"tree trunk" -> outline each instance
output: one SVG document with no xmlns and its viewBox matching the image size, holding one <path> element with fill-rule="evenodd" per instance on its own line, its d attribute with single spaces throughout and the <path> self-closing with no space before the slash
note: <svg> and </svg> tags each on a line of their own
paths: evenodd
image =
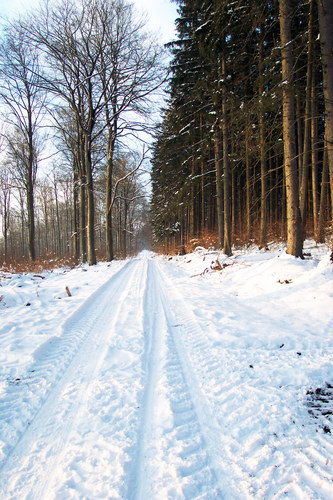
<svg viewBox="0 0 333 500">
<path fill-rule="evenodd" d="M 60 256 L 62 255 L 61 240 L 61 230 L 60 225 L 59 206 L 58 198 L 57 183 L 55 179 L 54 181 L 54 188 L 55 198 L 56 210 L 57 230 L 57 237 L 58 255 Z"/>
<path fill-rule="evenodd" d="M 28 167 L 26 184 L 27 202 L 28 228 L 28 244 L 29 260 L 34 261 L 36 257 L 35 250 L 35 225 L 34 202 L 34 147 L 33 142 L 32 121 L 32 117 L 30 105 L 30 100 L 28 106 L 28 119 L 29 123 L 28 128 Z"/>
<path fill-rule="evenodd" d="M 83 263 L 87 262 L 87 239 L 86 216 L 86 179 L 84 175 L 81 175 L 80 182 L 80 240 L 81 260 Z"/>
<path fill-rule="evenodd" d="M 89 265 L 96 265 L 95 240 L 95 235 L 94 220 L 95 216 L 94 211 L 94 203 L 93 182 L 92 173 L 91 150 L 91 139 L 88 133 L 85 136 L 85 168 L 87 180 L 87 201 L 88 199 L 87 208 L 87 239 L 88 261 Z"/>
<path fill-rule="evenodd" d="M 306 215 L 306 210 L 308 198 L 308 185 L 310 161 L 310 152 L 311 148 L 310 144 L 311 120 L 311 99 L 313 76 L 313 14 L 314 0 L 311 0 L 310 5 L 308 37 L 307 71 L 305 106 L 304 129 L 304 136 L 302 168 L 300 175 L 301 182 L 300 193 L 300 208 L 302 224 L 303 238 L 305 237 Z"/>
<path fill-rule="evenodd" d="M 79 181 L 78 172 L 75 167 L 73 177 L 73 227 L 73 239 L 74 237 L 73 246 L 73 253 L 75 259 L 79 259 L 80 248 L 79 245 Z"/>
<path fill-rule="evenodd" d="M 4 259 L 6 263 L 8 256 L 8 231 L 9 227 L 10 207 L 10 192 L 7 191 L 6 187 L 3 196 L 3 226 L 4 248 Z"/>
<path fill-rule="evenodd" d="M 226 95 L 224 84 L 223 82 L 222 91 L 222 128 L 223 150 L 223 161 L 224 183 L 224 247 L 223 249 L 225 254 L 230 256 L 232 254 L 231 245 L 231 174 L 229 157 L 228 134 L 227 100 Z M 224 83 L 226 79 L 226 71 L 224 54 L 222 56 L 222 79 Z"/>
<path fill-rule="evenodd" d="M 327 153 L 327 149 L 324 150 L 323 164 L 323 168 L 322 175 L 321 184 L 320 205 L 319 210 L 318 223 L 316 227 L 317 231 L 315 235 L 315 239 L 316 243 L 325 243 L 325 233 L 324 229 L 326 208 L 327 204 L 327 198 L 329 178 L 328 165 Z"/>
<path fill-rule="evenodd" d="M 303 244 L 302 239 L 301 222 L 299 204 L 297 166 L 295 140 L 295 101 L 293 91 L 293 61 L 292 46 L 291 23 L 291 9 L 290 0 L 280 0 L 279 6 L 280 22 L 280 30 L 282 47 L 281 51 L 282 55 L 282 75 L 283 97 L 283 130 L 284 152 L 284 165 L 286 182 L 287 222 L 287 253 L 297 257 L 302 257 L 302 248 Z"/>
<path fill-rule="evenodd" d="M 205 228 L 206 230 L 206 222 L 205 203 L 206 201 L 205 196 L 206 192 L 205 185 L 206 180 L 205 177 L 205 165 L 204 160 L 202 155 L 201 158 L 200 162 L 201 180 L 201 201 L 200 224 L 200 229 L 201 235 L 203 232 Z M 202 145 L 203 139 L 203 116 L 204 115 L 200 114 L 200 141 Z"/>
<path fill-rule="evenodd" d="M 25 217 L 24 202 L 24 198 L 22 193 L 20 189 L 19 191 L 20 203 L 20 209 L 21 229 L 21 251 L 23 258 L 25 255 Z"/>
<path fill-rule="evenodd" d="M 313 215 L 314 235 L 315 239 L 318 232 L 319 202 L 319 192 L 318 169 L 318 117 L 317 119 L 318 111 L 316 93 L 315 70 L 316 64 L 314 61 L 311 96 L 311 159 L 312 189 L 313 211 Z"/>
<path fill-rule="evenodd" d="M 26 192 L 27 196 L 27 207 L 28 229 L 28 246 L 29 260 L 34 261 L 36 257 L 35 252 L 35 229 L 34 206 L 34 201 L 33 184 L 30 178 L 28 181 Z"/>
<path fill-rule="evenodd" d="M 191 237 L 193 238 L 196 233 L 196 213 L 195 192 L 195 165 L 194 146 L 193 148 L 191 166 L 191 180 L 190 191 L 191 193 L 190 198 L 191 196 L 190 205 L 190 229 Z"/>
<path fill-rule="evenodd" d="M 124 203 L 124 207 L 123 226 L 123 255 L 125 259 L 127 255 L 127 229 L 128 209 L 128 203 L 125 199 Z"/>
<path fill-rule="evenodd" d="M 218 248 L 223 248 L 223 235 L 224 231 L 223 226 L 223 203 L 222 180 L 222 166 L 221 143 L 221 139 L 219 126 L 217 123 L 215 127 L 214 140 L 215 163 L 216 175 L 216 192 L 217 220 L 218 246 Z"/>
<path fill-rule="evenodd" d="M 86 203 L 87 198 L 86 193 L 86 189 L 87 183 L 85 167 L 85 159 L 84 140 L 83 135 L 80 130 L 78 133 L 78 143 L 77 158 L 79 169 L 80 195 L 79 217 L 80 237 L 80 242 L 81 260 L 83 263 L 87 262 L 87 237 L 86 208 L 87 204 Z"/>
<path fill-rule="evenodd" d="M 261 206 L 260 229 L 260 238 L 259 243 L 260 247 L 265 247 L 267 243 L 267 203 L 268 191 L 267 187 L 268 183 L 267 178 L 266 145 L 265 133 L 264 110 L 262 99 L 264 91 L 263 86 L 263 40 L 261 38 L 259 48 L 259 95 L 260 99 L 259 114 L 259 132 L 260 154 L 261 185 Z M 259 30 L 262 34 L 262 29 Z"/>
<path fill-rule="evenodd" d="M 301 101 L 300 88 L 298 87 L 296 98 L 296 108 L 297 130 L 297 160 L 298 168 L 299 182 L 301 186 L 302 167 L 303 155 L 303 138 L 302 115 L 302 108 Z"/>
<path fill-rule="evenodd" d="M 237 229 L 237 206 L 236 185 L 236 180 L 235 171 L 236 170 L 232 169 L 231 176 L 231 230 L 232 240 L 235 237 Z"/>
<path fill-rule="evenodd" d="M 261 181 L 261 205 L 260 228 L 260 247 L 265 247 L 267 243 L 267 200 L 268 196 L 267 181 L 267 165 L 265 149 L 265 130 L 264 121 L 263 110 L 260 110 L 259 117 L 259 130 L 260 152 L 260 159 Z"/>
<path fill-rule="evenodd" d="M 323 85 L 325 105 L 325 147 L 327 150 L 327 155 L 330 178 L 331 200 L 331 211 L 333 215 L 333 5 L 332 0 L 318 0 L 319 25 L 320 29 L 320 41 L 322 58 L 323 76 Z"/>
<path fill-rule="evenodd" d="M 111 207 L 112 199 L 113 168 L 114 145 L 114 141 L 111 136 L 111 132 L 109 132 L 108 148 L 107 165 L 106 191 L 106 227 L 105 225 L 106 233 L 106 257 L 108 261 L 112 261 L 114 258 L 113 242 L 112 227 L 112 205 Z"/>
<path fill-rule="evenodd" d="M 249 242 L 252 237 L 251 211 L 251 190 L 250 186 L 251 178 L 251 163 L 250 158 L 249 135 L 250 135 L 249 130 L 250 124 L 248 120 L 245 134 L 245 138 L 246 160 L 246 238 Z"/>
</svg>

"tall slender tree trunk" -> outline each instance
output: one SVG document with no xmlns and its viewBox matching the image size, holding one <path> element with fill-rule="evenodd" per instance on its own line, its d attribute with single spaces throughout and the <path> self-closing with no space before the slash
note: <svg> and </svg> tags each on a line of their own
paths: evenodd
<svg viewBox="0 0 333 500">
<path fill-rule="evenodd" d="M 21 250 L 22 256 L 25 256 L 25 218 L 24 201 L 24 197 L 21 190 L 19 190 L 20 204 L 20 210 L 21 228 L 21 232 L 20 230 L 21 236 Z"/>
<path fill-rule="evenodd" d="M 250 186 L 251 180 L 251 167 L 250 154 L 249 137 L 250 135 L 249 130 L 250 124 L 248 120 L 245 134 L 246 162 L 246 237 L 249 242 L 252 237 L 251 211 L 251 190 Z"/>
<path fill-rule="evenodd" d="M 318 168 L 318 117 L 317 119 L 318 111 L 316 91 L 315 70 L 316 63 L 314 61 L 313 75 L 312 79 L 311 102 L 311 170 L 312 190 L 313 212 L 313 220 L 314 234 L 315 239 L 318 231 L 319 203 L 319 191 Z"/>
<path fill-rule="evenodd" d="M 8 191 L 5 187 L 5 191 L 3 195 L 3 227 L 4 249 L 4 259 L 6 263 L 8 256 L 8 233 L 10 217 L 10 191 Z"/>
<path fill-rule="evenodd" d="M 80 193 L 80 200 L 79 215 L 80 237 L 80 242 L 81 260 L 83 263 L 87 262 L 87 229 L 86 214 L 87 198 L 86 193 L 87 189 L 87 183 L 85 167 L 85 158 L 84 141 L 83 134 L 79 131 L 78 158 L 79 171 Z"/>
<path fill-rule="evenodd" d="M 328 163 L 327 152 L 327 148 L 324 149 L 323 163 L 323 167 L 321 183 L 320 204 L 319 208 L 318 223 L 316 227 L 315 239 L 316 243 L 324 243 L 325 239 L 324 225 L 325 223 L 325 217 L 327 206 L 327 199 L 329 179 Z"/>
<path fill-rule="evenodd" d="M 265 247 L 267 243 L 267 211 L 268 185 L 267 172 L 266 149 L 265 126 L 264 116 L 263 95 L 264 91 L 263 84 L 263 39 L 262 28 L 260 28 L 261 36 L 259 47 L 259 94 L 260 98 L 259 113 L 259 132 L 260 154 L 261 185 L 261 206 L 260 229 L 260 247 Z"/>
<path fill-rule="evenodd" d="M 205 196 L 206 192 L 205 185 L 206 180 L 205 177 L 205 165 L 204 160 L 202 155 L 201 157 L 200 163 L 201 179 L 201 204 L 200 209 L 201 207 L 200 218 L 200 233 L 201 231 L 201 234 L 206 227 L 206 215 L 205 208 L 206 200 Z M 203 116 L 204 115 L 200 114 L 200 138 L 201 144 L 203 141 Z"/>
<path fill-rule="evenodd" d="M 127 234 L 128 214 L 128 203 L 125 199 L 124 204 L 124 208 L 123 227 L 123 255 L 125 259 L 127 255 Z"/>
<path fill-rule="evenodd" d="M 58 251 L 58 255 L 62 255 L 61 240 L 61 230 L 60 225 L 59 206 L 58 196 L 57 183 L 55 179 L 54 180 L 54 188 L 55 198 L 56 210 L 57 230 L 57 241 Z"/>
<path fill-rule="evenodd" d="M 300 88 L 298 87 L 296 98 L 296 109 L 297 131 L 297 161 L 298 167 L 299 183 L 301 184 L 302 169 L 303 155 L 303 137 L 302 114 L 302 110 L 301 99 Z"/>
<path fill-rule="evenodd" d="M 34 261 L 36 257 L 35 250 L 35 228 L 34 205 L 34 195 L 33 182 L 29 178 L 26 191 L 27 199 L 27 208 L 28 230 L 28 246 L 29 260 Z"/>
<path fill-rule="evenodd" d="M 231 232 L 231 172 L 229 156 L 228 133 L 227 96 L 223 82 L 222 91 L 222 126 L 223 154 L 224 192 L 224 245 L 223 250 L 226 255 L 232 255 Z M 224 83 L 226 80 L 226 67 L 224 54 L 222 54 L 221 66 L 222 72 L 222 79 Z"/>
<path fill-rule="evenodd" d="M 311 0 L 310 5 L 309 21 L 308 26 L 308 43 L 307 66 L 306 93 L 305 102 L 304 133 L 302 169 L 300 173 L 301 184 L 300 189 L 300 208 L 302 223 L 303 238 L 305 237 L 306 215 L 306 210 L 308 198 L 308 186 L 310 165 L 311 137 L 311 98 L 313 78 L 313 16 L 314 0 Z"/>
<path fill-rule="evenodd" d="M 293 61 L 292 44 L 291 23 L 292 13 L 290 0 L 280 0 L 279 5 L 280 29 L 282 48 L 282 75 L 283 97 L 283 130 L 284 152 L 284 165 L 286 181 L 287 224 L 287 253 L 297 257 L 302 257 L 302 248 L 303 246 L 299 205 L 297 163 L 295 141 L 295 102 L 293 90 Z"/>
<path fill-rule="evenodd" d="M 323 85 L 325 105 L 325 146 L 327 150 L 327 156 L 330 178 L 331 200 L 331 212 L 333 215 L 333 4 L 332 0 L 318 0 L 319 25 L 320 29 L 320 41 L 322 58 L 323 76 Z"/>
<path fill-rule="evenodd" d="M 81 260 L 83 263 L 87 262 L 87 244 L 86 209 L 86 179 L 85 175 L 81 175 L 80 182 L 80 240 Z"/>
<path fill-rule="evenodd" d="M 74 168 L 73 179 L 73 237 L 73 250 L 74 258 L 78 260 L 80 251 L 79 244 L 79 179 L 78 172 L 77 168 Z"/>
<path fill-rule="evenodd" d="M 44 251 L 48 252 L 49 248 L 49 240 L 48 236 L 49 232 L 49 223 L 48 204 L 49 200 L 47 200 L 47 188 L 46 185 L 43 191 L 43 206 L 44 216 L 45 236 L 45 242 Z"/>
<path fill-rule="evenodd" d="M 94 204 L 93 179 L 92 174 L 91 147 L 91 138 L 87 132 L 85 138 L 85 167 L 87 182 L 87 241 L 88 261 L 89 265 L 96 265 L 95 240 L 95 236 L 94 219 L 95 221 Z"/>
<path fill-rule="evenodd" d="M 259 113 L 259 130 L 260 152 L 260 160 L 261 182 L 261 194 L 260 227 L 260 247 L 265 247 L 267 243 L 267 211 L 268 186 L 267 171 L 267 166 L 265 146 L 265 128 L 263 110 L 261 109 Z"/>
<path fill-rule="evenodd" d="M 26 188 L 27 200 L 28 231 L 28 244 L 29 260 L 34 261 L 36 257 L 35 248 L 35 225 L 34 202 L 34 148 L 33 143 L 32 120 L 30 105 L 29 104 L 28 113 L 29 125 L 28 132 L 29 136 L 28 141 L 28 167 Z"/>
<path fill-rule="evenodd" d="M 195 192 L 195 165 L 194 146 L 193 149 L 191 167 L 191 185 L 190 189 L 191 193 L 191 199 L 190 204 L 191 202 L 190 217 L 190 229 L 191 237 L 193 237 L 196 233 L 196 213 Z"/>
<path fill-rule="evenodd" d="M 114 258 L 114 252 L 112 220 L 112 213 L 113 209 L 112 204 L 113 175 L 114 165 L 114 156 L 117 133 L 117 108 L 115 99 L 112 103 L 112 113 L 110 113 L 109 105 L 107 103 L 107 98 L 104 92 L 104 98 L 106 103 L 105 108 L 105 116 L 108 129 L 107 158 L 107 167 L 106 190 L 106 207 L 105 220 L 106 242 L 106 256 L 108 261 L 112 261 Z"/>
<path fill-rule="evenodd" d="M 105 224 L 106 234 L 106 256 L 108 261 L 112 261 L 114 258 L 113 242 L 112 227 L 112 195 L 113 173 L 113 168 L 114 146 L 114 141 L 112 137 L 110 131 L 108 148 L 107 165 L 106 192 L 106 220 Z"/>
<path fill-rule="evenodd" d="M 237 217 L 238 211 L 236 191 L 236 179 L 235 170 L 233 169 L 231 173 L 231 229 L 232 239 L 235 237 L 237 229 Z"/>
<path fill-rule="evenodd" d="M 216 193 L 217 221 L 218 245 L 219 248 L 223 248 L 224 227 L 223 216 L 223 202 L 222 179 L 222 166 L 221 137 L 220 130 L 218 122 L 215 126 L 214 139 L 215 164 L 216 174 Z"/>
</svg>

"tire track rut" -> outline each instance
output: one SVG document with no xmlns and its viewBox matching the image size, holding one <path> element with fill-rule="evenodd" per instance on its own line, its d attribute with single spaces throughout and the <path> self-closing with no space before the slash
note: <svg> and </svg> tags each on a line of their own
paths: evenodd
<svg viewBox="0 0 333 500">
<path fill-rule="evenodd" d="M 144 407 L 136 457 L 132 466 L 132 479 L 129 483 L 128 498 L 132 500 L 185 498 L 224 499 L 221 487 L 223 480 L 218 458 L 218 443 L 212 443 L 212 438 L 206 431 L 214 425 L 214 419 L 206 407 L 206 401 L 197 384 L 193 373 L 184 359 L 182 347 L 177 340 L 179 333 L 179 325 L 167 299 L 162 279 L 154 260 L 149 259 L 147 289 L 145 299 L 145 322 L 146 348 L 145 370 L 146 376 L 145 391 L 142 403 Z M 166 465 L 164 471 L 155 469 L 156 456 L 159 461 Z M 165 408 L 164 421 L 156 412 L 161 405 Z"/>
<path fill-rule="evenodd" d="M 271 353 L 267 350 L 256 350 L 252 353 L 240 346 L 236 353 L 225 344 L 222 335 L 220 341 L 216 343 L 216 334 L 210 338 L 193 313 L 159 264 L 158 266 L 167 289 L 171 308 L 174 312 L 180 325 L 182 349 L 192 367 L 200 388 L 205 395 L 208 407 L 217 420 L 216 432 L 220 436 L 221 460 L 227 477 L 232 478 L 222 490 L 227 491 L 237 491 L 237 498 L 280 498 L 286 495 L 296 498 L 312 499 L 321 498 L 332 498 L 332 483 L 333 479 L 331 467 L 333 458 L 330 433 L 311 431 L 310 416 L 304 406 L 304 395 L 300 394 L 294 407 L 284 407 L 284 389 L 279 393 L 273 385 L 271 393 L 267 388 L 252 384 L 252 377 L 258 377 L 249 364 L 250 355 L 255 354 L 256 368 L 259 374 L 261 364 L 266 375 L 271 359 Z M 236 357 L 240 371 L 235 371 L 232 360 Z M 231 309 L 232 303 L 220 304 L 227 311 Z M 208 323 L 207 328 L 214 328 L 213 324 Z M 295 463 L 300 464 L 295 469 Z"/>
<path fill-rule="evenodd" d="M 13 448 L 0 472 L 0 486 L 3 492 L 3 498 L 25 498 L 38 499 L 45 498 L 46 492 L 52 487 L 57 465 L 61 466 L 63 455 L 74 431 L 78 426 L 90 395 L 90 386 L 102 364 L 108 348 L 107 339 L 113 332 L 122 304 L 126 301 L 132 286 L 138 264 L 132 260 L 96 292 L 93 300 L 90 299 L 86 310 L 83 306 L 66 322 L 63 336 L 59 338 L 55 344 L 50 343 L 36 366 L 37 376 L 42 377 L 51 370 L 53 374 L 53 382 L 40 406 Z M 55 360 L 60 360 L 57 370 L 51 365 Z M 58 375 L 63 366 L 63 372 Z"/>
</svg>

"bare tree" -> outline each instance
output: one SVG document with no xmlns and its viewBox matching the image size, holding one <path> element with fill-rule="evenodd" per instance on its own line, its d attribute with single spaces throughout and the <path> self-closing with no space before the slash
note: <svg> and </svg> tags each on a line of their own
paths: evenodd
<svg viewBox="0 0 333 500">
<path fill-rule="evenodd" d="M 117 139 L 121 135 L 138 133 L 142 129 L 128 112 L 142 112 L 147 110 L 147 98 L 161 83 L 160 73 L 156 69 L 158 50 L 140 34 L 142 26 L 133 19 L 133 7 L 121 0 L 109 1 L 96 0 L 77 3 L 73 0 L 63 0 L 56 4 L 45 3 L 38 16 L 38 21 L 33 20 L 21 23 L 30 40 L 44 53 L 44 63 L 47 75 L 43 77 L 43 87 L 56 96 L 56 104 L 62 106 L 66 104 L 77 128 L 75 133 L 77 150 L 76 166 L 80 176 L 81 232 L 87 227 L 88 261 L 90 265 L 96 263 L 94 236 L 95 227 L 94 216 L 94 145 L 106 129 L 108 133 L 106 152 L 108 170 L 107 177 L 107 187 L 106 216 L 108 257 L 112 260 L 112 226 L 110 196 L 112 196 L 113 161 Z M 84 220 L 86 198 L 87 200 L 87 225 Z M 81 244 L 81 251 L 84 259 L 84 248 Z M 127 112 L 127 117 L 120 118 Z"/>
<path fill-rule="evenodd" d="M 161 51 L 153 42 L 148 40 L 146 35 L 142 31 L 143 25 L 134 19 L 133 6 L 122 1 L 112 2 L 96 2 L 96 9 L 98 13 L 101 25 L 106 33 L 109 44 L 102 52 L 100 67 L 101 87 L 104 99 L 105 111 L 105 121 L 108 135 L 107 142 L 106 211 L 106 248 L 108 260 L 113 260 L 112 220 L 112 203 L 114 163 L 116 145 L 124 135 L 134 135 L 147 129 L 147 123 L 142 124 L 137 118 L 141 115 L 146 116 L 151 106 L 150 96 L 159 88 L 163 80 L 164 74 L 160 62 Z"/>
<path fill-rule="evenodd" d="M 29 256 L 30 260 L 34 260 L 36 256 L 35 247 L 34 191 L 38 162 L 38 134 L 45 102 L 45 94 L 40 88 L 40 70 L 38 53 L 28 40 L 24 32 L 19 26 L 7 26 L 0 46 L 0 97 L 7 110 L 7 121 L 13 131 L 7 135 L 8 149 L 8 157 L 14 170 L 18 175 L 26 191 L 26 198 L 28 222 L 28 234 Z"/>
<path fill-rule="evenodd" d="M 8 233 L 10 225 L 10 214 L 11 190 L 11 181 L 9 171 L 3 166 L 0 171 L 0 210 L 2 221 L 2 231 L 4 242 L 4 260 L 7 261 L 8 255 Z"/>
<path fill-rule="evenodd" d="M 87 227 L 88 259 L 90 266 L 96 263 L 94 236 L 94 204 L 92 151 L 95 132 L 99 116 L 104 106 L 102 94 L 95 88 L 98 80 L 98 62 L 105 47 L 108 42 L 105 34 L 98 24 L 95 3 L 86 1 L 79 4 L 73 1 L 62 1 L 52 6 L 46 3 L 39 13 L 38 21 L 31 19 L 27 22 L 21 23 L 30 40 L 45 54 L 43 60 L 46 70 L 42 84 L 45 89 L 54 94 L 57 104 L 65 102 L 69 108 L 77 126 L 78 151 L 82 187 L 81 196 L 82 214 L 85 209 L 85 200 L 87 196 Z"/>
</svg>

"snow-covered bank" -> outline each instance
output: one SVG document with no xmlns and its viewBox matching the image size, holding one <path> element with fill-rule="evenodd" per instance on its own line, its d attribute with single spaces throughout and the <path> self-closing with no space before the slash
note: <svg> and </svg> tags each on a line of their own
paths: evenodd
<svg viewBox="0 0 333 500">
<path fill-rule="evenodd" d="M 237 480 L 244 486 L 243 493 L 256 498 L 279 498 L 285 495 L 289 498 L 333 498 L 333 420 L 333 264 L 329 261 L 330 251 L 325 245 L 317 249 L 310 240 L 306 245 L 306 261 L 287 256 L 283 248 L 273 248 L 270 252 L 254 250 L 235 252 L 231 258 L 201 249 L 190 255 L 165 258 L 163 265 L 172 285 L 181 295 L 190 309 L 194 324 L 199 325 L 202 338 L 195 343 L 190 333 L 185 338 L 186 346 L 203 390 L 215 414 L 219 416 L 223 432 L 223 448 Z M 212 271 L 218 267 L 217 259 L 224 269 Z"/>
<path fill-rule="evenodd" d="M 93 267 L 86 265 L 79 266 L 73 269 L 67 268 L 61 268 L 36 274 L 32 273 L 24 274 L 12 274 L 0 271 L 0 312 L 1 316 L 0 343 L 1 382 L 8 379 L 12 381 L 21 376 L 25 366 L 31 362 L 41 346 L 55 336 L 60 335 L 64 322 L 93 292 L 97 290 L 124 265 L 127 261 L 115 261 L 111 264 L 101 263 Z M 66 286 L 70 292 L 71 297 L 67 294 Z"/>
<path fill-rule="evenodd" d="M 208 499 L 333 498 L 333 264 L 329 261 L 329 247 L 316 247 L 310 240 L 306 245 L 307 258 L 303 261 L 286 255 L 282 247 L 273 247 L 267 252 L 254 249 L 238 251 L 230 259 L 217 252 L 201 249 L 187 256 L 164 257 L 146 253 L 128 261 L 44 273 L 40 275 L 1 275 L 0 386 L 0 498 L 73 498 Z"/>
</svg>

